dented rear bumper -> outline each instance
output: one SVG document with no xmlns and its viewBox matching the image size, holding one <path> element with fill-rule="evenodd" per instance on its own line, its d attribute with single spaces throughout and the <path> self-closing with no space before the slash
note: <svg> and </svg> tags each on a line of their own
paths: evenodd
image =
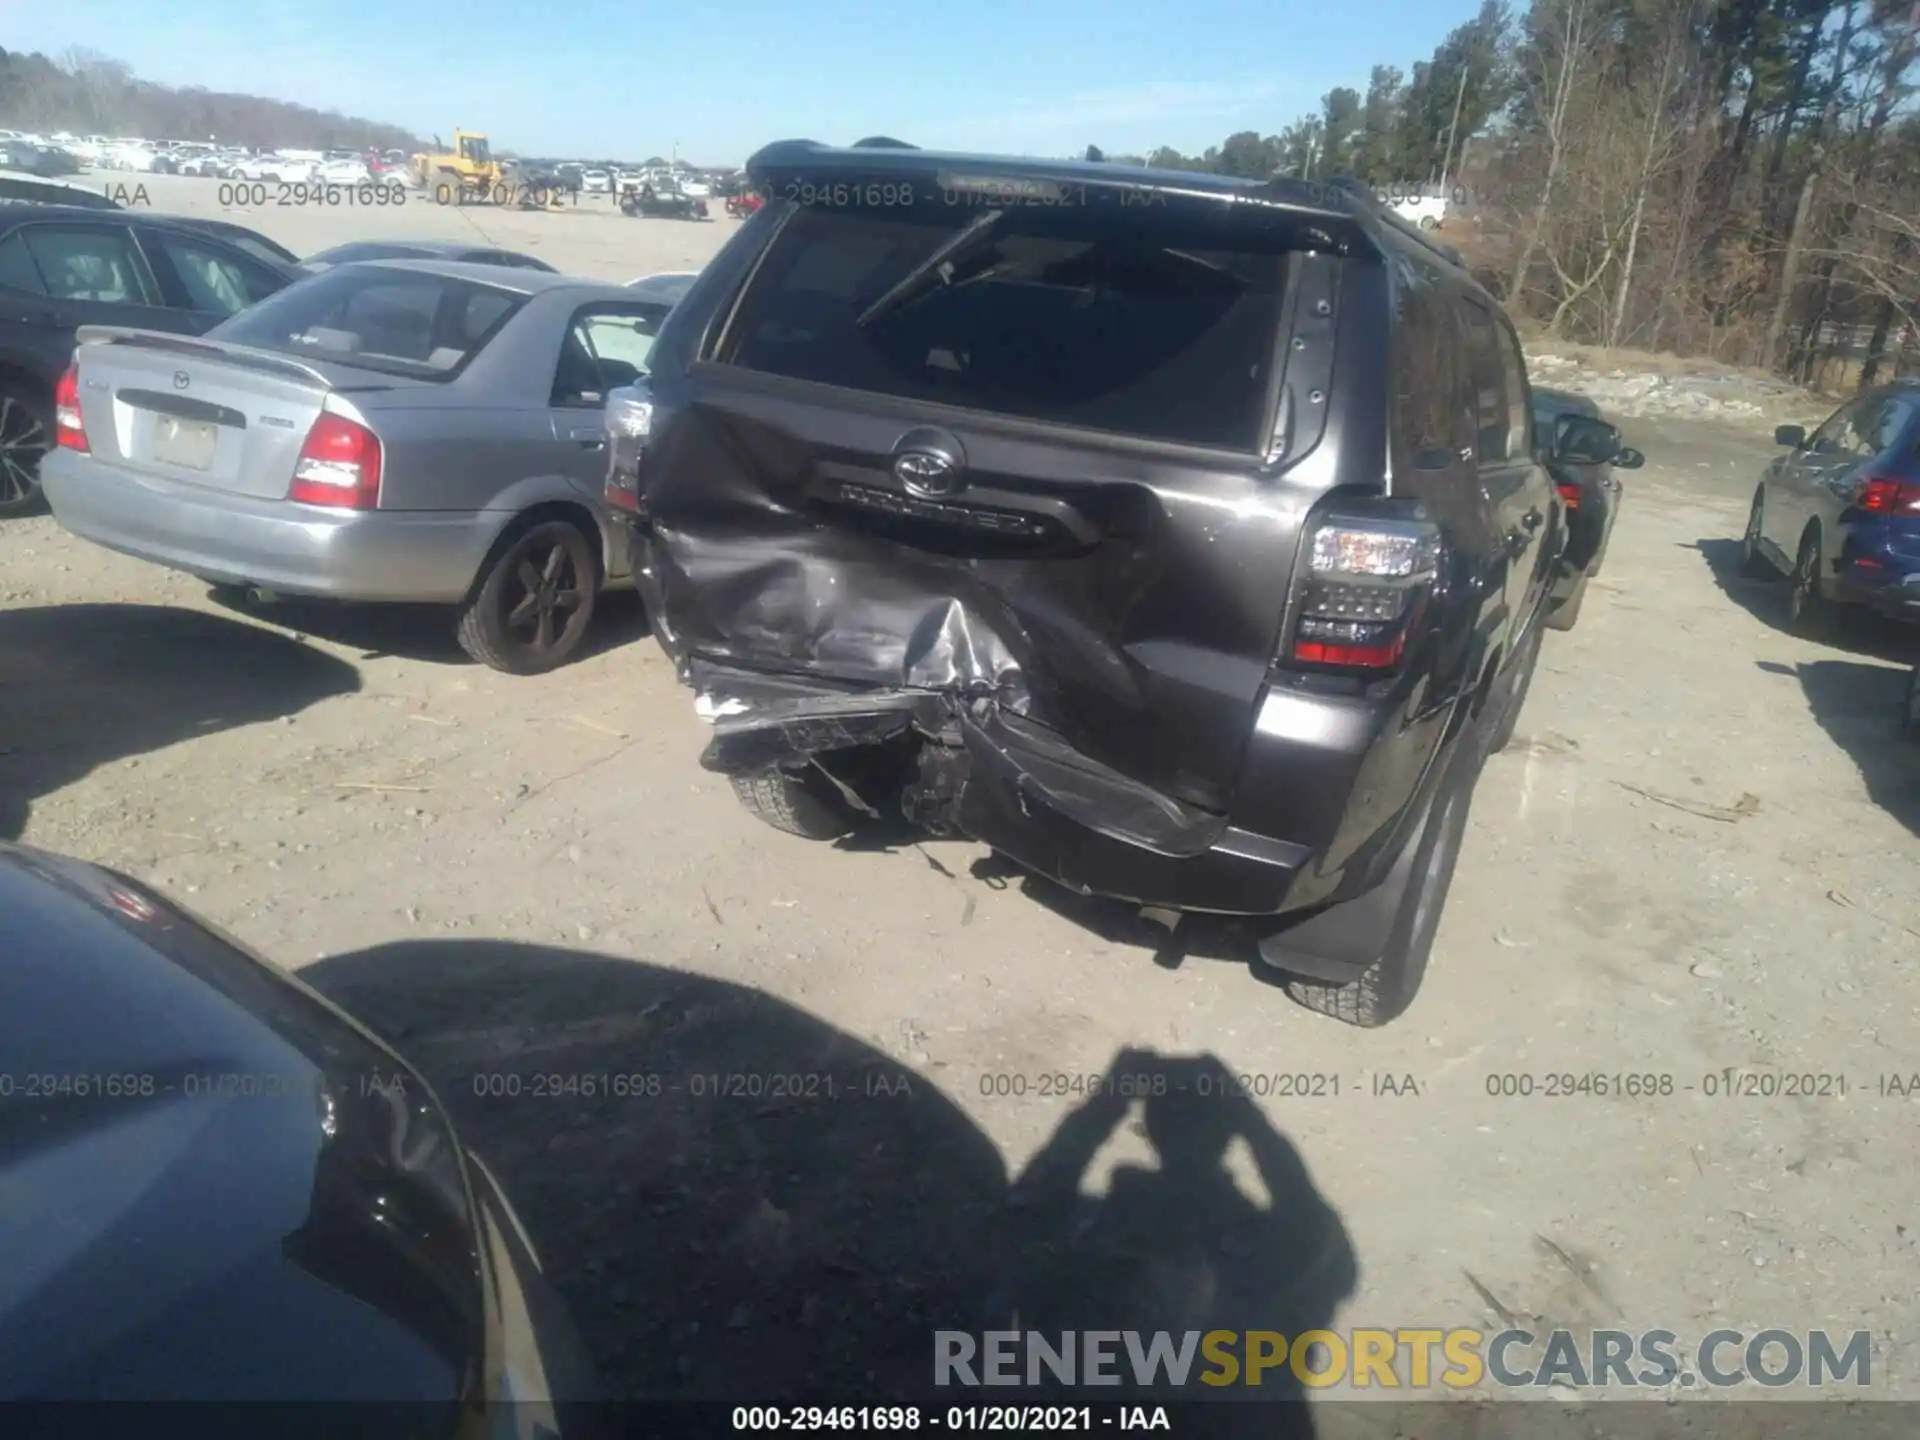
<svg viewBox="0 0 1920 1440">
<path fill-rule="evenodd" d="M 982 694 L 971 698 L 932 690 L 840 688 L 818 680 L 764 675 L 695 661 L 690 668 L 698 713 L 714 727 L 702 764 L 719 773 L 742 775 L 914 737 L 951 755 L 952 828 L 1077 891 L 1184 910 L 1261 914 L 1281 911 L 1313 852 L 1308 847 L 1235 829 L 1225 817 L 1170 798 L 1072 749 L 1060 736 Z"/>
</svg>

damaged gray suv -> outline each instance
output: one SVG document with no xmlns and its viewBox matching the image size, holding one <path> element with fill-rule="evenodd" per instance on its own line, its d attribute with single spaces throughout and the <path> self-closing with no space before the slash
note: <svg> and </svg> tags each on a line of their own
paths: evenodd
<svg viewBox="0 0 1920 1440">
<path fill-rule="evenodd" d="M 714 731 L 703 762 L 776 828 L 830 839 L 877 815 L 972 839 L 1071 889 L 1163 909 L 1249 918 L 1261 956 L 1302 1004 L 1357 1025 L 1382 1025 L 1407 1009 L 1422 979 L 1483 759 L 1507 743 L 1535 665 L 1567 529 L 1559 498 L 1534 455 L 1527 376 L 1511 326 L 1450 251 L 1394 217 L 1361 185 L 1247 181 L 1096 163 L 1059 163 L 791 141 L 763 148 L 747 173 L 767 202 L 705 269 L 661 331 L 645 384 L 610 396 L 608 503 L 638 529 L 650 623 Z"/>
</svg>

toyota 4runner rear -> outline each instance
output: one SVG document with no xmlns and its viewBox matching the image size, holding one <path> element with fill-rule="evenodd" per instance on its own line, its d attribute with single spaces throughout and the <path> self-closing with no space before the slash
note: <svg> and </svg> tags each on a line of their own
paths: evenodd
<svg viewBox="0 0 1920 1440">
<path fill-rule="evenodd" d="M 1533 457 L 1527 381 L 1511 327 L 1448 251 L 1390 214 L 1359 184 L 1255 183 L 1134 168 L 780 142 L 753 158 L 748 179 L 768 201 L 707 267 L 660 333 L 647 385 L 611 396 L 608 500 L 640 530 L 650 621 L 714 731 L 703 761 L 773 826 L 824 839 L 878 816 L 976 840 L 1069 888 L 1165 909 L 1254 917 L 1261 955 L 1302 1003 L 1357 1024 L 1379 1025 L 1403 1011 L 1421 980 L 1482 759 L 1508 738 L 1541 642 L 1541 602 L 1566 533 L 1555 492 Z"/>
</svg>

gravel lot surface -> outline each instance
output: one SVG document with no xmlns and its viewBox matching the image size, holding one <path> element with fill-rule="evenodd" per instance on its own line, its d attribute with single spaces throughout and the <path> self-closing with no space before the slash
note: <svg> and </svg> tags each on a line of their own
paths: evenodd
<svg viewBox="0 0 1920 1440">
<path fill-rule="evenodd" d="M 1782 632 L 1783 594 L 1734 577 L 1736 544 L 1766 435 L 1664 418 L 1624 423 L 1649 466 L 1626 475 L 1626 509 L 1578 630 L 1551 637 L 1513 748 L 1487 768 L 1424 994 L 1402 1023 L 1361 1033 L 1299 1011 L 1254 975 L 1229 934 L 1170 934 L 1126 912 L 1001 874 L 970 844 L 838 850 L 766 830 L 695 764 L 705 736 L 631 601 L 612 601 L 596 654 L 551 676 L 518 680 L 464 663 L 441 613 L 296 607 L 242 616 L 218 608 L 198 583 L 80 543 L 46 518 L 0 525 L 0 835 L 114 865 L 159 886 L 348 1004 L 415 1058 L 514 1197 L 600 1361 L 623 1392 L 782 1396 L 924 1377 L 931 1325 L 973 1325 L 989 1299 L 1054 1328 L 1550 1327 L 1874 1331 L 1873 1392 L 1916 1399 L 1916 1109 L 1883 1084 L 1920 1073 L 1920 1010 L 1909 984 L 1920 947 L 1920 757 L 1895 737 L 1908 641 L 1864 624 L 1827 647 Z M 219 209 L 215 181 L 148 179 L 155 209 L 228 214 L 306 253 L 355 236 L 483 233 L 576 272 L 619 279 L 701 263 L 733 227 L 579 214 L 464 213 L 413 199 L 396 211 Z M 1089 1100 L 1084 1081 L 1115 1066 L 1184 1065 L 1192 1088 L 1141 1108 Z M 1654 1095 L 1547 1095 L 1551 1075 L 1650 1076 Z M 536 1077 L 658 1076 L 659 1094 L 607 1095 Z M 1787 1076 L 1815 1075 L 1814 1096 L 1778 1093 Z"/>
</svg>

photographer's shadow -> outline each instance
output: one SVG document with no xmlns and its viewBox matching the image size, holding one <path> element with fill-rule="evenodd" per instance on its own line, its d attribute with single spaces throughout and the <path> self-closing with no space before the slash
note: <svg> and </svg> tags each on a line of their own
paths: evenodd
<svg viewBox="0 0 1920 1440">
<path fill-rule="evenodd" d="M 1175 1389 L 1162 1366 L 1152 1386 L 1135 1385 L 1135 1360 L 1124 1343 L 1114 1345 L 1121 1382 L 1108 1393 L 1115 1400 L 1150 1403 L 1174 1398 L 1262 1402 L 1257 1409 L 1213 1412 L 1211 1432 L 1307 1437 L 1313 1433 L 1301 1383 L 1284 1344 L 1269 1342 L 1257 1383 L 1250 1383 L 1248 1331 L 1276 1332 L 1287 1339 L 1332 1326 L 1337 1308 L 1355 1289 L 1358 1262 L 1339 1216 L 1314 1185 L 1299 1154 L 1270 1124 L 1218 1059 L 1122 1052 L 1097 1094 L 1069 1115 L 1011 1188 L 1009 1211 L 1015 1258 L 993 1308 L 1007 1328 L 1041 1332 L 1140 1331 L 1142 1344 L 1164 1330 L 1177 1348 L 1187 1335 L 1226 1329 L 1237 1338 L 1216 1353 L 1232 1357 L 1231 1368 L 1195 1344 L 1185 1384 Z M 1101 1197 L 1084 1193 L 1099 1151 L 1137 1109 L 1133 1130 L 1152 1147 L 1157 1165 L 1117 1164 Z M 1310 1374 L 1328 1370 L 1328 1357 L 1312 1353 Z M 1081 1377 L 1077 1398 L 1093 1396 Z"/>
<path fill-rule="evenodd" d="M 300 974 L 391 1040 L 427 1077 L 517 1206 L 612 1395 L 627 1399 L 719 1399 L 757 1404 L 850 1402 L 852 1397 L 933 1404 L 1146 1402 L 1171 1395 L 1134 1386 L 1124 1345 L 1118 1345 L 1117 1386 L 941 1388 L 935 1381 L 938 1332 L 1031 1331 L 1169 1331 L 1322 1329 L 1353 1285 L 1356 1264 L 1342 1227 L 1295 1154 L 1214 1060 L 1122 1052 L 1097 1096 L 1071 1114 L 1020 1179 L 1010 1182 L 996 1142 L 930 1081 L 852 1036 L 758 990 L 636 961 L 497 941 L 406 942 L 319 961 Z M 1104 1199 L 1080 1195 L 1090 1167 L 1137 1106 L 1159 1168 L 1119 1170 Z M 1184 1399 L 1281 1399 L 1301 1393 L 1285 1368 L 1268 1370 L 1260 1386 L 1211 1387 L 1196 1347 Z M 1255 1420 L 1263 1437 L 1309 1434 L 1304 1413 L 1217 1406 L 1221 1423 Z M 835 1076 L 836 1095 L 775 1093 L 777 1077 Z M 1237 1187 L 1231 1168 L 1237 1143 L 1245 1146 L 1258 1203 Z"/>
</svg>

